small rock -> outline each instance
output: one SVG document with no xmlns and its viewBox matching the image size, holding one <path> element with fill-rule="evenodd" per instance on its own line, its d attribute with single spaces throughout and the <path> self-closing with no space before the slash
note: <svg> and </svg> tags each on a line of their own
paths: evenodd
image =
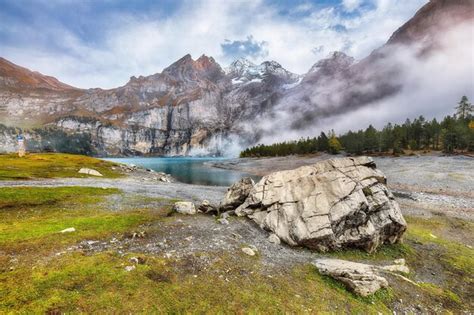
<svg viewBox="0 0 474 315">
<path fill-rule="evenodd" d="M 402 258 L 394 260 L 394 264 L 399 265 L 406 265 L 406 262 L 404 258 Z"/>
<path fill-rule="evenodd" d="M 380 268 L 383 270 L 393 272 L 399 272 L 407 274 L 409 273 L 409 269 L 407 266 L 403 265 L 390 265 L 388 266 L 384 266 Z"/>
<path fill-rule="evenodd" d="M 226 219 L 227 219 L 232 215 L 234 214 L 234 211 L 227 211 L 221 214 L 221 218 Z"/>
<path fill-rule="evenodd" d="M 141 257 L 132 257 L 130 258 L 130 262 L 131 262 L 135 264 L 145 264 L 146 260 L 145 258 Z"/>
<path fill-rule="evenodd" d="M 277 245 L 281 243 L 280 239 L 276 234 L 272 233 L 268 238 L 268 240 L 270 243 L 277 244 Z"/>
<path fill-rule="evenodd" d="M 69 228 L 67 228 L 59 232 L 62 233 L 69 233 L 74 232 L 77 230 L 73 227 Z"/>
<path fill-rule="evenodd" d="M 242 247 L 242 251 L 246 254 L 250 256 L 255 256 L 255 253 L 253 249 L 252 251 L 252 249 L 248 247 L 244 247 L 243 249 Z"/>
<path fill-rule="evenodd" d="M 77 173 L 90 175 L 94 176 L 101 177 L 104 176 L 99 172 L 97 170 L 86 168 L 81 168 Z"/>
<path fill-rule="evenodd" d="M 210 204 L 211 203 L 207 200 L 203 200 L 199 206 L 198 209 L 203 212 L 208 214 L 213 213 L 219 214 L 218 213 L 218 208 Z"/>
<path fill-rule="evenodd" d="M 135 269 L 136 269 L 135 265 L 131 265 L 133 266 L 127 266 L 125 267 L 125 271 L 129 272 Z"/>
<path fill-rule="evenodd" d="M 217 220 L 218 222 L 224 225 L 229 225 L 229 221 L 228 220 L 224 218 L 221 218 Z"/>
<path fill-rule="evenodd" d="M 242 239 L 242 236 L 240 234 L 236 233 L 232 233 L 231 235 L 235 238 L 240 239 Z"/>
<path fill-rule="evenodd" d="M 179 213 L 183 214 L 187 214 L 192 215 L 196 214 L 196 211 L 194 203 L 190 202 L 176 202 L 173 207 L 173 210 Z"/>
<path fill-rule="evenodd" d="M 254 252 L 258 252 L 258 250 L 256 246 L 254 245 L 249 245 L 248 247 L 254 251 Z"/>
<path fill-rule="evenodd" d="M 186 237 L 185 240 L 187 241 L 191 241 L 193 238 L 193 236 L 188 236 L 190 237 Z"/>
</svg>

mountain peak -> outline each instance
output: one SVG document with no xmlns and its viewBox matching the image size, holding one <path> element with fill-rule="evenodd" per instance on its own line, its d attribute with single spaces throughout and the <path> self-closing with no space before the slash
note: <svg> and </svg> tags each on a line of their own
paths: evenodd
<svg viewBox="0 0 474 315">
<path fill-rule="evenodd" d="M 36 88 L 43 88 L 53 90 L 71 90 L 76 88 L 61 82 L 57 79 L 51 76 L 44 75 L 39 72 L 30 70 L 26 68 L 17 65 L 4 58 L 0 57 L 0 85 L 9 87 Z"/>
<path fill-rule="evenodd" d="M 308 73 L 313 73 L 317 72 L 319 73 L 323 72 L 324 73 L 332 73 L 349 67 L 355 62 L 354 58 L 347 55 L 343 52 L 337 51 L 333 51 L 335 52 L 330 53 L 327 58 L 320 60 L 312 66 Z"/>
<path fill-rule="evenodd" d="M 270 77 L 280 78 L 277 80 L 286 83 L 293 83 L 299 79 L 299 76 L 290 72 L 285 69 L 276 61 L 265 61 L 258 65 L 257 65 L 245 58 L 239 58 L 230 64 L 230 65 L 225 71 L 228 76 L 232 79 L 233 84 L 238 84 L 252 82 L 261 82 Z"/>
<path fill-rule="evenodd" d="M 205 56 L 207 55 L 203 54 L 195 61 L 195 65 L 201 69 L 206 69 L 218 67 L 220 68 L 220 67 L 217 63 L 213 57 Z"/>
<path fill-rule="evenodd" d="M 472 0 L 431 0 L 417 12 L 414 17 L 399 28 L 390 38 L 387 43 L 390 44 L 409 44 L 413 42 L 422 41 L 430 43 L 432 36 L 436 36 L 436 34 L 444 32 L 451 27 L 463 22 L 474 19 L 474 5 Z"/>
<path fill-rule="evenodd" d="M 199 78 L 207 79 L 214 82 L 224 75 L 224 74 L 219 64 L 215 61 L 213 57 L 209 57 L 203 54 L 197 60 L 193 60 L 190 54 L 188 54 L 183 57 L 168 67 L 164 69 L 162 73 L 181 80 L 188 81 L 195 81 L 201 79 Z"/>
</svg>

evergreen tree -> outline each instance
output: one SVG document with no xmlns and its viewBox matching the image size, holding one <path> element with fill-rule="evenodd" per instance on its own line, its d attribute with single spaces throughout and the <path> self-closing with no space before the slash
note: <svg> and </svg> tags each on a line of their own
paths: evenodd
<svg viewBox="0 0 474 315">
<path fill-rule="evenodd" d="M 318 151 L 323 152 L 327 152 L 329 151 L 329 147 L 328 138 L 324 132 L 321 132 L 320 136 L 317 139 L 317 143 Z"/>
<path fill-rule="evenodd" d="M 394 138 L 393 127 L 391 123 L 388 123 L 383 129 L 380 136 L 381 138 L 381 151 L 383 152 L 387 152 L 394 147 Z"/>
<path fill-rule="evenodd" d="M 242 151 L 241 156 L 279 156 L 295 154 L 305 154 L 319 152 L 329 152 L 334 153 L 338 152 L 343 148 L 348 154 L 358 154 L 371 153 L 379 151 L 386 152 L 392 150 L 394 154 L 398 154 L 409 148 L 414 150 L 427 149 L 443 150 L 445 152 L 450 153 L 467 150 L 474 153 L 474 121 L 472 106 L 464 96 L 456 109 L 456 115 L 445 117 L 440 123 L 435 119 L 427 122 L 422 115 L 412 121 L 408 118 L 403 125 L 393 125 L 389 122 L 380 132 L 371 125 L 366 129 L 355 132 L 351 131 L 337 137 L 333 130 L 329 134 L 329 139 L 323 131 L 317 138 L 302 138 L 296 141 L 284 142 L 266 146 L 260 145 Z M 70 147 L 70 143 L 61 143 L 60 147 Z"/>
<path fill-rule="evenodd" d="M 471 103 L 470 105 L 468 98 L 465 96 L 463 96 L 455 109 L 456 109 L 456 116 L 463 120 L 466 119 L 471 116 L 474 111 L 474 107 Z"/>
<path fill-rule="evenodd" d="M 365 130 L 364 135 L 364 150 L 368 152 L 374 152 L 378 151 L 379 145 L 379 139 L 377 131 L 372 125 L 368 125 L 370 126 Z"/>
</svg>

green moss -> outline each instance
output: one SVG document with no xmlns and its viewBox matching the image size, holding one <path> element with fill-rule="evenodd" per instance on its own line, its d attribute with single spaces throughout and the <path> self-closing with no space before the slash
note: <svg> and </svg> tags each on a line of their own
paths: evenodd
<svg viewBox="0 0 474 315">
<path fill-rule="evenodd" d="M 441 288 L 433 284 L 429 283 L 419 283 L 420 287 L 429 294 L 440 298 L 448 300 L 456 304 L 461 304 L 462 302 L 458 295 L 451 291 L 450 290 Z"/>
<path fill-rule="evenodd" d="M 119 189 L 106 189 L 91 187 L 57 187 L 53 188 L 45 187 L 8 187 L 0 188 L 0 209 L 4 209 L 13 208 L 17 210 L 45 205 L 52 206 L 61 202 L 64 203 L 80 205 L 88 204 L 97 202 L 102 199 L 103 196 L 119 193 Z"/>
<path fill-rule="evenodd" d="M 136 269 L 130 272 L 125 272 L 124 267 L 131 264 L 128 257 L 123 257 L 110 253 L 104 253 L 87 256 L 76 253 L 53 259 L 33 270 L 29 268 L 0 275 L 0 282 L 4 285 L 0 288 L 0 292 L 5 298 L 0 301 L 0 312 L 40 313 L 54 310 L 62 312 L 108 313 L 151 312 L 170 313 L 257 313 L 347 312 L 363 314 L 391 313 L 385 304 L 391 300 L 390 291 L 385 291 L 369 299 L 364 299 L 354 296 L 339 285 L 321 276 L 310 266 L 303 266 L 293 269 L 289 274 L 284 272 L 270 277 L 260 273 L 261 266 L 250 260 L 244 259 L 237 267 L 232 257 L 227 255 L 209 256 L 210 259 L 218 259 L 212 269 L 190 272 L 181 260 L 169 260 L 153 257 L 146 257 L 146 264 L 136 265 Z"/>
<path fill-rule="evenodd" d="M 117 164 L 90 157 L 79 155 L 55 153 L 47 153 L 45 154 L 28 154 L 24 157 L 20 158 L 14 154 L 0 155 L 0 180 L 30 179 L 37 178 L 81 178 L 90 177 L 89 175 L 77 173 L 82 168 L 89 168 L 97 170 L 106 178 L 116 178 L 124 175 L 117 169 Z"/>
<path fill-rule="evenodd" d="M 439 258 L 444 262 L 450 265 L 451 267 L 468 275 L 474 274 L 474 249 L 470 248 L 465 245 L 458 242 L 446 239 L 443 235 L 444 231 L 449 224 L 459 224 L 463 227 L 457 226 L 474 234 L 474 224 L 470 222 L 456 220 L 451 218 L 449 222 L 447 218 L 439 219 L 425 219 L 413 217 L 407 217 L 408 227 L 407 238 L 420 243 L 430 243 L 438 245 L 440 249 Z"/>
<path fill-rule="evenodd" d="M 106 197 L 110 195 L 120 193 L 118 189 L 106 189 L 90 187 L 65 187 L 49 188 L 27 187 L 18 187 L 14 188 L 0 188 L 0 248 L 9 252 L 18 253 L 36 249 L 36 253 L 46 253 L 53 249 L 85 239 L 98 239 L 114 233 L 125 231 L 155 218 L 159 213 L 153 210 L 140 209 L 117 212 L 108 210 L 107 206 L 104 202 Z M 72 233 L 61 234 L 60 230 L 73 227 L 77 230 Z"/>
</svg>

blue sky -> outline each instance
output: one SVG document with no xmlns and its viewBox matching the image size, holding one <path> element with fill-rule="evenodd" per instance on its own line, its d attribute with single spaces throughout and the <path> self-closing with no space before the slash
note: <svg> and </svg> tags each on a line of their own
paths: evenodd
<svg viewBox="0 0 474 315">
<path fill-rule="evenodd" d="M 80 87 L 97 87 L 110 88 L 125 84 L 131 75 L 148 75 L 158 72 L 187 53 L 196 58 L 203 54 L 212 56 L 224 67 L 237 58 L 244 57 L 258 63 L 267 60 L 275 60 L 291 71 L 303 74 L 317 61 L 335 50 L 341 50 L 359 59 L 365 57 L 371 51 L 384 43 L 393 32 L 413 15 L 428 0 L 219 0 L 163 0 L 157 1 L 131 0 L 0 0 L 0 55 L 18 64 L 56 77 L 62 81 Z"/>
</svg>

